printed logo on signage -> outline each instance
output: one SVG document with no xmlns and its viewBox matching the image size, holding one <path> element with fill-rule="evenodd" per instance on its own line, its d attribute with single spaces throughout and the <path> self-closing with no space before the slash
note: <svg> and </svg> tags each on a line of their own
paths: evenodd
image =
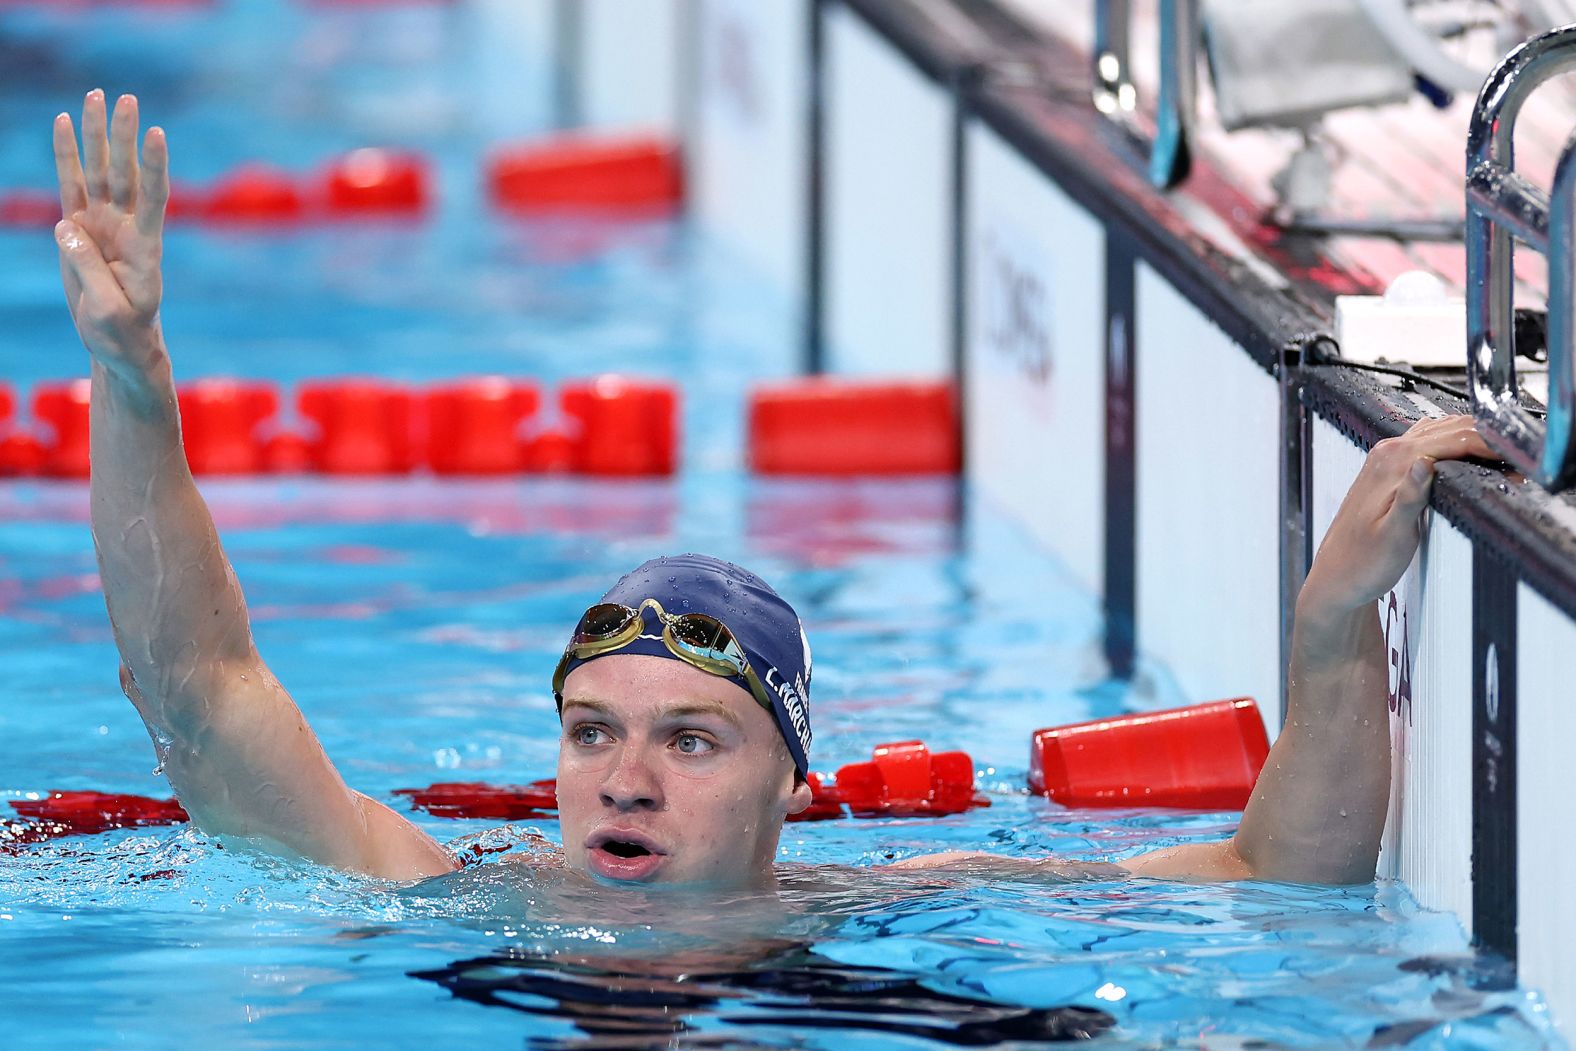
<svg viewBox="0 0 1576 1051">
<path fill-rule="evenodd" d="M 999 228 L 987 230 L 981 238 L 978 277 L 980 293 L 980 331 L 989 353 L 1032 382 L 1043 386 L 1052 372 L 1052 352 L 1049 281 L 1050 269 L 1041 255 L 1029 246 L 1001 233 Z"/>
</svg>

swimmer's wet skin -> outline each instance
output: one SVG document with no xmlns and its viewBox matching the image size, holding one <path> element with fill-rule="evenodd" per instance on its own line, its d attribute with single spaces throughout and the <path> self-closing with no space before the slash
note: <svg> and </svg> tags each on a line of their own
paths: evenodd
<svg viewBox="0 0 1576 1051">
<path fill-rule="evenodd" d="M 162 228 L 169 191 L 167 141 L 157 127 L 139 145 L 137 100 L 122 95 L 110 120 L 103 92 L 93 91 L 83 103 L 81 152 L 68 114 L 55 119 L 54 146 L 63 217 L 55 230 L 68 306 L 91 361 L 91 521 L 125 689 L 153 737 L 162 767 L 194 822 L 206 832 L 242 836 L 341 869 L 405 881 L 450 872 L 458 865 L 443 847 L 401 815 L 345 785 L 285 688 L 275 680 L 254 646 L 244 599 L 184 458 L 172 372 L 160 325 Z M 598 605 L 635 610 L 635 623 L 604 607 L 580 622 L 555 677 L 563 726 L 557 781 L 566 866 L 616 884 L 663 883 L 769 890 L 782 822 L 808 805 L 810 651 L 791 607 L 755 576 L 712 558 L 684 556 L 646 564 L 622 579 Z M 1392 587 L 1413 557 L 1437 459 L 1491 456 L 1468 418 L 1424 421 L 1373 449 L 1327 534 L 1298 601 L 1290 658 L 1288 716 L 1234 838 L 1158 851 L 1122 863 L 1129 874 L 1189 879 L 1272 879 L 1330 884 L 1372 879 L 1390 786 L 1386 672 L 1375 601 Z M 1064 864 L 948 854 L 905 861 L 909 867 L 962 864 L 978 871 L 1065 876 Z"/>
</svg>

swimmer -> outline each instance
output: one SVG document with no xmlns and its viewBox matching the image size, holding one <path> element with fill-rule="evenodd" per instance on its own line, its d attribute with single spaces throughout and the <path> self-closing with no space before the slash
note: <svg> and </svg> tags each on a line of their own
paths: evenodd
<svg viewBox="0 0 1576 1051">
<path fill-rule="evenodd" d="M 103 92 L 92 91 L 83 105 L 81 152 L 68 114 L 55 119 L 54 144 L 63 218 L 55 229 L 69 310 L 91 358 L 91 519 L 102 584 L 120 657 L 122 686 L 146 724 L 165 774 L 199 829 L 239 837 L 341 869 L 400 881 L 453 872 L 458 860 L 403 815 L 346 785 L 294 702 L 255 649 L 243 596 L 185 460 L 170 360 L 160 327 L 162 229 L 169 192 L 167 143 L 160 128 L 149 129 L 138 154 L 138 101 L 122 95 L 110 120 Z M 809 806 L 811 651 L 793 609 L 765 583 L 742 569 L 703 555 L 648 562 L 622 579 L 580 618 L 553 678 L 563 728 L 557 772 L 564 867 L 616 885 L 681 884 L 732 891 L 773 888 L 778 837 L 785 819 Z M 1179 847 L 1104 866 L 941 853 L 901 864 L 1060 878 L 1081 873 L 1215 880 L 1252 878 L 1325 883 L 1362 882 L 1373 877 L 1390 780 L 1385 661 L 1375 603 L 1399 578 L 1414 554 L 1437 459 L 1492 456 L 1467 418 L 1427 421 L 1375 447 L 1331 527 L 1298 601 L 1290 661 L 1288 718 L 1233 839 Z"/>
</svg>

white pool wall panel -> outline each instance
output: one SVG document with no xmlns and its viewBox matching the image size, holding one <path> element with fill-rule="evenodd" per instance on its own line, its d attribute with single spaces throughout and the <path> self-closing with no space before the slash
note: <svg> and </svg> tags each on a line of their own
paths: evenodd
<svg viewBox="0 0 1576 1051">
<path fill-rule="evenodd" d="M 1433 514 L 1418 556 L 1395 589 L 1378 603 L 1381 628 L 1385 633 L 1390 700 L 1385 710 L 1392 736 L 1392 798 L 1377 871 L 1380 878 L 1403 880 L 1422 906 L 1454 913 L 1470 935 L 1473 915 L 1472 856 L 1472 591 L 1473 552 L 1470 541 L 1448 522 Z M 1312 502 L 1308 524 L 1316 550 L 1368 454 L 1328 422 L 1315 417 L 1312 435 Z"/>
<path fill-rule="evenodd" d="M 682 130 L 684 111 L 682 63 L 687 62 L 689 0 L 569 0 L 577 5 L 581 28 L 580 102 L 583 126 L 596 131 L 647 131 L 673 138 Z"/>
<path fill-rule="evenodd" d="M 707 231 L 783 290 L 795 306 L 804 304 L 808 263 L 809 140 L 808 136 L 809 44 L 812 0 L 695 0 L 693 35 L 698 66 L 695 122 L 686 153 L 689 208 Z"/>
<path fill-rule="evenodd" d="M 1522 582 L 1517 595 L 1517 914 L 1517 946 L 1520 982 L 1542 993 L 1567 1041 L 1576 1031 L 1576 950 L 1572 949 L 1571 932 L 1576 931 L 1576 899 L 1570 884 L 1576 869 L 1576 837 L 1572 833 L 1572 800 L 1576 798 L 1576 689 L 1572 680 L 1573 657 L 1576 653 L 1576 623 Z"/>
<path fill-rule="evenodd" d="M 986 127 L 976 124 L 967 131 L 967 180 L 965 266 L 968 322 L 964 358 L 966 472 L 972 494 L 989 501 L 1060 558 L 1081 587 L 1097 596 L 1104 594 L 1104 392 L 1105 228 Z"/>
<path fill-rule="evenodd" d="M 1279 618 L 1279 389 L 1276 380 L 1152 268 L 1140 262 L 1135 285 L 1136 369 L 1136 523 L 1137 637 L 1140 651 L 1167 664 L 1190 703 L 1248 695 L 1255 698 L 1272 735 L 1278 730 L 1282 679 Z"/>
<path fill-rule="evenodd" d="M 825 308 L 823 334 L 828 372 L 939 377 L 951 373 L 953 108 L 949 92 L 934 83 L 860 17 L 835 4 L 824 14 L 825 136 Z"/>
<path fill-rule="evenodd" d="M 465 101 L 471 117 L 484 125 L 491 137 L 501 140 L 525 140 L 553 121 L 553 97 L 556 68 L 553 4 L 521 4 L 516 0 L 474 0 L 465 8 L 464 18 L 469 30 L 465 46 L 469 59 L 465 71 L 474 84 Z"/>
</svg>

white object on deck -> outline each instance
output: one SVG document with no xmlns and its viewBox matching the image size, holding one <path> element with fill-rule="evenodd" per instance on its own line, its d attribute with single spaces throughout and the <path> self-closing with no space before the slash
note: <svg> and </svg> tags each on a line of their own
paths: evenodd
<svg viewBox="0 0 1576 1051">
<path fill-rule="evenodd" d="M 1451 295 L 1439 277 L 1424 271 L 1408 271 L 1396 277 L 1383 296 L 1340 296 L 1336 298 L 1335 336 L 1343 359 L 1371 363 L 1382 360 L 1422 367 L 1466 367 L 1466 317 L 1464 297 Z"/>
</svg>

